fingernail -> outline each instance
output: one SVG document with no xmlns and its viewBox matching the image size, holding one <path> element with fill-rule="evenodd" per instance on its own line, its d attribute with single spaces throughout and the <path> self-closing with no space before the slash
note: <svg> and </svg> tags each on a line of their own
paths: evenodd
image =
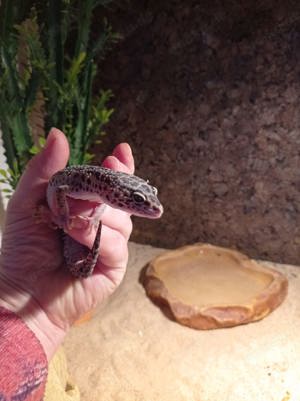
<svg viewBox="0 0 300 401">
<path fill-rule="evenodd" d="M 132 150 L 130 145 L 126 142 L 122 143 L 118 146 L 123 145 L 121 146 L 126 147 L 129 154 L 132 155 Z"/>
<path fill-rule="evenodd" d="M 127 146 L 128 150 L 132 156 L 132 151 L 131 146 L 127 143 L 124 144 Z"/>
<path fill-rule="evenodd" d="M 56 136 L 55 134 L 56 128 L 52 127 L 54 128 L 51 128 L 47 137 L 45 145 L 43 149 L 43 151 L 48 151 L 52 146 L 56 140 Z"/>
</svg>

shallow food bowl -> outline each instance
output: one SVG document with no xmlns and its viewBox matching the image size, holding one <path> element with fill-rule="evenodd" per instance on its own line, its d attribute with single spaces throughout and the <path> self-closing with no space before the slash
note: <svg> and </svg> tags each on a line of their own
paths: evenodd
<svg viewBox="0 0 300 401">
<path fill-rule="evenodd" d="M 168 309 L 168 313 L 179 323 L 197 329 L 210 329 L 230 327 L 255 321 L 262 319 L 282 303 L 287 293 L 288 283 L 286 278 L 277 271 L 263 266 L 239 252 L 206 244 L 195 244 L 164 253 L 153 260 L 146 268 L 142 280 L 148 296 L 157 304 Z"/>
</svg>

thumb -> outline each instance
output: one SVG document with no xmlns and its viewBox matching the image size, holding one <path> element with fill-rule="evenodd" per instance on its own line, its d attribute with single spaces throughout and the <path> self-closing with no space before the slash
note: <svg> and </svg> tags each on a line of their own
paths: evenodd
<svg viewBox="0 0 300 401">
<path fill-rule="evenodd" d="M 10 203 L 23 209 L 29 207 L 34 207 L 37 203 L 45 198 L 47 185 L 49 180 L 53 174 L 62 169 L 66 166 L 69 156 L 69 147 L 67 139 L 61 131 L 55 128 L 52 128 L 47 138 L 45 146 L 40 153 L 36 155 L 29 161 L 23 174 L 21 177 Z"/>
</svg>

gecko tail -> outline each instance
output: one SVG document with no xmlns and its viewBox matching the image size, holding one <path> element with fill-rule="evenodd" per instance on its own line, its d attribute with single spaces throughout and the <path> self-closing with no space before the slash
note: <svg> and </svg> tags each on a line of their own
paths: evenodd
<svg viewBox="0 0 300 401">
<path fill-rule="evenodd" d="M 102 223 L 103 222 L 99 221 L 95 239 L 91 251 L 83 245 L 78 243 L 67 235 L 65 235 L 64 248 L 64 253 L 65 259 L 67 263 L 67 268 L 74 277 L 81 278 L 86 278 L 92 275 L 95 266 L 97 262 L 99 256 L 100 244 L 101 233 L 102 227 Z"/>
</svg>

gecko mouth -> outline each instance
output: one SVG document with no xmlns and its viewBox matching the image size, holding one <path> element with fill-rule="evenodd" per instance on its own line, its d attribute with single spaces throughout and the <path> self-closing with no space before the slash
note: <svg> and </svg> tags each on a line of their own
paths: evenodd
<svg viewBox="0 0 300 401">
<path fill-rule="evenodd" d="M 147 215 L 140 214 L 142 215 L 140 216 L 146 217 L 150 219 L 157 219 L 161 217 L 164 211 L 163 206 L 161 205 L 157 206 L 153 206 L 148 212 Z"/>
<path fill-rule="evenodd" d="M 156 210 L 155 218 L 160 218 L 162 215 L 164 211 L 163 207 L 161 204 L 160 207 L 157 207 Z"/>
</svg>

